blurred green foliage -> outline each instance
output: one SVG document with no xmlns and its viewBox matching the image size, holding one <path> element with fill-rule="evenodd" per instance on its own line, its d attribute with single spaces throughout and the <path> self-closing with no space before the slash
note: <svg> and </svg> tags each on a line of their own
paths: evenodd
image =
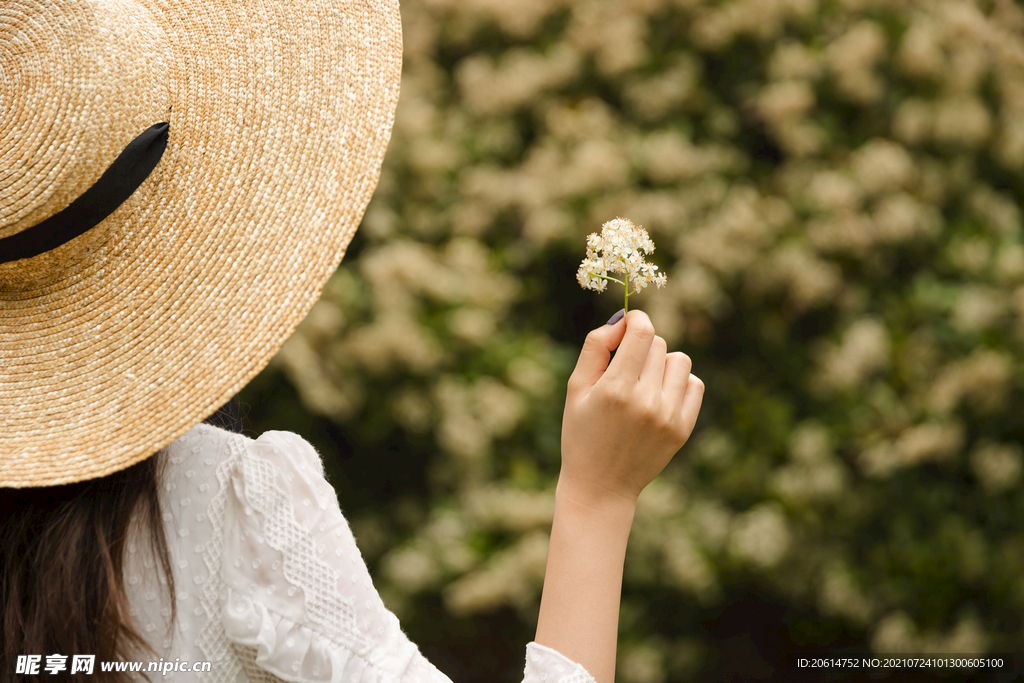
<svg viewBox="0 0 1024 683">
<path fill-rule="evenodd" d="M 298 431 L 319 447 L 380 591 L 427 656 L 456 681 L 521 681 L 523 650 L 535 627 L 557 471 L 565 384 L 586 333 L 620 307 L 619 294 L 584 292 L 574 280 L 588 234 L 618 215 L 648 228 L 669 286 L 636 297 L 670 347 L 686 351 L 707 388 L 700 420 L 691 441 L 642 496 L 626 561 L 617 680 L 627 683 L 746 680 L 784 672 L 796 652 L 1008 652 L 1023 649 L 1024 568 L 1021 351 L 1024 338 L 1024 257 L 1019 200 L 1024 183 L 1024 12 L 1011 0 L 591 0 L 408 0 L 402 4 L 405 56 L 401 101 L 378 189 L 346 258 L 304 323 L 241 398 L 252 428 Z"/>
</svg>

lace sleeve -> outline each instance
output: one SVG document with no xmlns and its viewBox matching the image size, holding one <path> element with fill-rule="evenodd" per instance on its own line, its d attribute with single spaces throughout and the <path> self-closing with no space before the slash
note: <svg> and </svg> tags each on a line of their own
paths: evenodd
<svg viewBox="0 0 1024 683">
<path fill-rule="evenodd" d="M 316 681 L 430 683 L 452 683 L 430 664 L 402 632 L 397 617 L 384 606 L 338 505 L 335 492 L 324 477 L 322 463 L 315 450 L 299 436 L 285 432 L 268 432 L 249 444 L 231 478 L 225 509 L 224 559 L 221 571 L 227 589 L 222 611 L 225 634 L 238 647 L 253 654 L 251 665 L 287 681 L 302 683 Z M 554 651 L 531 642 L 527 649 L 525 683 L 593 683 L 593 679 L 578 665 Z"/>
</svg>

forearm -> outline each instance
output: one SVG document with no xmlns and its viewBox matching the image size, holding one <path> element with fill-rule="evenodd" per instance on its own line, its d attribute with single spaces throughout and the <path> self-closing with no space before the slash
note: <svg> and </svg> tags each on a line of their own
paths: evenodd
<svg viewBox="0 0 1024 683">
<path fill-rule="evenodd" d="M 569 487 L 560 481 L 558 489 L 536 637 L 536 642 L 556 650 L 585 667 L 598 683 L 612 683 L 614 679 L 617 634 L 624 556 L 635 509 L 635 501 L 613 497 L 597 500 L 588 492 Z"/>
</svg>

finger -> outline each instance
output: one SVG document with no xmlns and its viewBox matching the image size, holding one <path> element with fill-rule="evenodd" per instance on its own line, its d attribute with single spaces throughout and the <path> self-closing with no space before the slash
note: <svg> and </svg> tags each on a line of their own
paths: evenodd
<svg viewBox="0 0 1024 683">
<path fill-rule="evenodd" d="M 681 410 L 684 392 L 692 367 L 692 361 L 687 355 L 681 352 L 674 352 L 667 355 L 662 390 L 667 401 L 671 402 L 675 410 Z"/>
<path fill-rule="evenodd" d="M 702 402 L 705 388 L 703 381 L 695 375 L 690 373 L 686 386 L 683 398 L 682 413 L 684 431 L 688 439 L 694 428 Z"/>
<path fill-rule="evenodd" d="M 626 330 L 626 324 L 620 320 L 612 325 L 604 325 L 591 331 L 586 338 L 575 368 L 569 380 L 570 384 L 578 384 L 582 387 L 593 386 L 603 374 L 608 367 L 611 351 L 620 345 Z"/>
<path fill-rule="evenodd" d="M 665 371 L 667 350 L 667 344 L 664 339 L 656 335 L 652 343 L 640 376 L 639 381 L 645 392 L 656 393 L 661 393 L 663 386 L 663 380 Z"/>
<path fill-rule="evenodd" d="M 614 358 L 608 366 L 608 375 L 614 378 L 638 380 L 643 369 L 652 344 L 655 337 L 654 327 L 646 313 L 639 310 L 629 311 L 625 318 L 625 332 Z"/>
</svg>

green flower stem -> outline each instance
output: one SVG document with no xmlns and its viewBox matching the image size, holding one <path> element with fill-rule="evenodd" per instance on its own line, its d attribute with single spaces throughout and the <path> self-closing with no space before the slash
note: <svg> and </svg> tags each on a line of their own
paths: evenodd
<svg viewBox="0 0 1024 683">
<path fill-rule="evenodd" d="M 588 276 L 604 279 L 615 282 L 624 286 L 625 292 L 624 308 L 626 313 L 628 313 L 628 297 L 632 294 L 637 294 L 640 290 L 635 288 L 633 292 L 629 292 L 629 287 L 628 272 L 626 275 L 626 282 L 609 276 L 588 272 Z"/>
<path fill-rule="evenodd" d="M 622 282 L 622 281 L 612 277 L 587 272 L 592 277 L 596 277 L 612 281 L 622 285 L 626 286 L 626 283 Z"/>
</svg>

